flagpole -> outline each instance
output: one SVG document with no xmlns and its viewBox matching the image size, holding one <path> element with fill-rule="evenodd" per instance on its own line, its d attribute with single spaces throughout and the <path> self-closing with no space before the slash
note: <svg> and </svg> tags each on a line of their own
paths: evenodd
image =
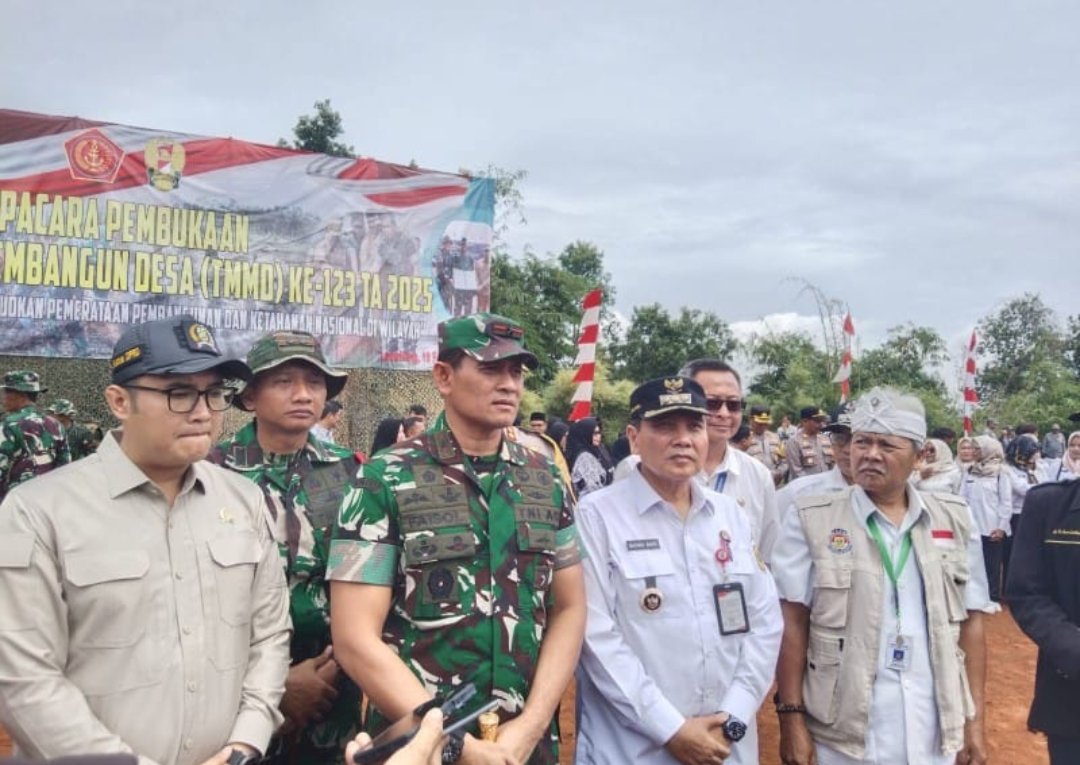
<svg viewBox="0 0 1080 765">
<path fill-rule="evenodd" d="M 573 381 L 577 386 L 571 400 L 573 407 L 567 419 L 573 423 L 590 416 L 595 372 L 596 349 L 599 339 L 599 316 L 602 299 L 602 291 L 598 288 L 587 293 L 582 302 L 583 313 L 578 341 L 578 352 L 574 362 L 577 368 Z"/>
</svg>

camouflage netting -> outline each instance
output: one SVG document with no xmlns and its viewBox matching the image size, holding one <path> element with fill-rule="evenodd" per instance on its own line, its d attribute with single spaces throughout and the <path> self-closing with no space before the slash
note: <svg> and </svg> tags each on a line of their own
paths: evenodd
<svg viewBox="0 0 1080 765">
<path fill-rule="evenodd" d="M 430 371 L 414 372 L 374 369 L 351 370 L 346 388 L 338 398 L 344 406 L 346 415 L 336 432 L 337 442 L 367 454 L 378 422 L 385 417 L 402 417 L 410 404 L 419 403 L 426 406 L 431 418 L 441 410 L 441 402 L 431 380 Z M 97 423 L 106 428 L 117 425 L 104 400 L 103 390 L 109 383 L 109 368 L 106 360 L 0 356 L 0 374 L 17 369 L 31 370 L 41 374 L 43 386 L 49 390 L 38 399 L 44 408 L 55 398 L 69 398 L 79 411 L 75 421 Z M 245 423 L 250 415 L 235 409 L 226 413 L 225 432 L 230 435 Z"/>
</svg>

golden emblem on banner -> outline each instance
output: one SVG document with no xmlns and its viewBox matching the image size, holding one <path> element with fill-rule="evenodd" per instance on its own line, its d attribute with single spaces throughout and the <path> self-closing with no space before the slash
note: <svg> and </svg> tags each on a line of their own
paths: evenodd
<svg viewBox="0 0 1080 765">
<path fill-rule="evenodd" d="M 103 133 L 95 127 L 64 142 L 71 176 L 76 179 L 107 183 L 111 183 L 115 180 L 125 153 Z"/>
<path fill-rule="evenodd" d="M 182 143 L 159 139 L 151 139 L 148 143 L 144 153 L 145 162 L 149 183 L 155 188 L 162 191 L 170 191 L 176 188 L 179 184 L 183 169 L 186 163 L 186 152 Z"/>
</svg>

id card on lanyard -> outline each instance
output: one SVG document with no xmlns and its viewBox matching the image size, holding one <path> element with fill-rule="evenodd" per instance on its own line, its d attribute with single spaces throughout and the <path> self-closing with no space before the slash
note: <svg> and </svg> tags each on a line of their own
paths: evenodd
<svg viewBox="0 0 1080 765">
<path fill-rule="evenodd" d="M 911 636 L 903 634 L 899 590 L 899 579 L 910 555 L 912 545 L 910 528 L 903 535 L 897 557 L 894 561 L 873 515 L 867 517 L 867 528 L 877 547 L 886 574 L 893 586 L 895 625 L 895 633 L 889 637 L 887 644 L 886 667 L 901 672 L 911 668 L 913 643 Z"/>
</svg>

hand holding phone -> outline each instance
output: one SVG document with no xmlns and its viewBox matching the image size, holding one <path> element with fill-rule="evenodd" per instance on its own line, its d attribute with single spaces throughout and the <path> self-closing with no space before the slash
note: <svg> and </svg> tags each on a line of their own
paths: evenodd
<svg viewBox="0 0 1080 765">
<path fill-rule="evenodd" d="M 481 714 L 496 709 L 499 703 L 493 698 L 466 716 L 461 711 L 476 693 L 475 687 L 470 683 L 457 690 L 442 704 L 426 711 L 423 723 L 417 724 L 417 711 L 424 711 L 425 705 L 398 720 L 373 740 L 367 748 L 360 748 L 356 742 L 351 743 L 346 753 L 346 759 L 358 765 L 374 765 L 385 762 L 389 765 L 426 765 L 430 752 L 426 743 L 436 725 L 432 713 L 435 708 L 441 712 L 435 751 L 441 754 L 442 744 L 447 736 L 462 734 Z M 405 746 L 410 754 L 406 755 Z"/>
</svg>

